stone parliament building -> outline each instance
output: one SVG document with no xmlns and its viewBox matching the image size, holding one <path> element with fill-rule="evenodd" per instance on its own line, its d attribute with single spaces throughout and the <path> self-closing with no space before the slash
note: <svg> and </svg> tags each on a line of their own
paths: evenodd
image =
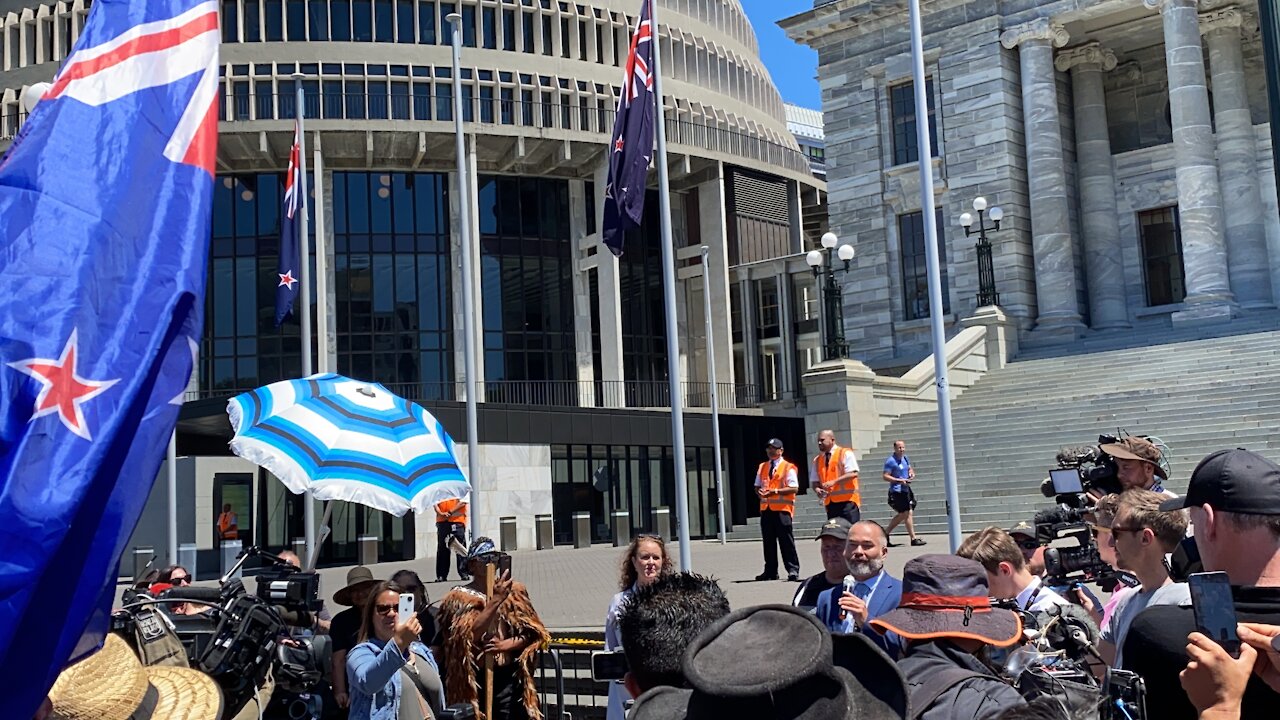
<svg viewBox="0 0 1280 720">
<path fill-rule="evenodd" d="M 1256 3 L 1183 0 L 1015 0 L 1008 2 L 941 0 L 923 3 L 925 63 L 948 334 L 954 335 L 977 309 L 978 274 L 974 245 L 957 221 L 978 195 L 1005 211 L 1000 230 L 991 235 L 999 303 L 1024 344 L 1070 341 L 1090 330 L 1150 334 L 1196 323 L 1219 324 L 1275 307 L 1280 287 L 1280 233 Z M 832 230 L 857 246 L 857 267 L 843 283 L 843 308 L 851 354 L 875 368 L 905 367 L 929 354 L 928 302 L 921 217 L 907 3 L 902 0 L 816 0 L 813 9 L 779 22 L 791 38 L 816 50 L 825 124 L 829 213 Z"/>
</svg>

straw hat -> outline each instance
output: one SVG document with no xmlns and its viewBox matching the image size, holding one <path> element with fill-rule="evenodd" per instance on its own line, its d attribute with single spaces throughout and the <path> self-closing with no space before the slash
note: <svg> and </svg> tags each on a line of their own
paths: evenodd
<svg viewBox="0 0 1280 720">
<path fill-rule="evenodd" d="M 107 633 L 102 649 L 63 670 L 48 693 L 53 708 L 48 720 L 218 720 L 222 709 L 221 692 L 212 678 L 194 669 L 174 667 L 144 667 L 124 640 L 114 633 Z"/>
</svg>

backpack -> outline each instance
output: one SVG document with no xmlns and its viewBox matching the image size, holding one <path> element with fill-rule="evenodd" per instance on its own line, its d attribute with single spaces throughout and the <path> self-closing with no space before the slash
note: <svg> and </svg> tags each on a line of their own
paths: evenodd
<svg viewBox="0 0 1280 720">
<path fill-rule="evenodd" d="M 910 684 L 909 689 L 909 720 L 917 720 L 944 694 L 956 686 L 971 679 L 980 678 L 990 678 L 985 674 L 958 667 L 954 667 L 931 672 L 920 684 Z"/>
</svg>

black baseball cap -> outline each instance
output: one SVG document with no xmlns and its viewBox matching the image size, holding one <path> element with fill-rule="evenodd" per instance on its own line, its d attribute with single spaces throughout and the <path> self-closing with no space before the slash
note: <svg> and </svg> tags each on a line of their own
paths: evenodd
<svg viewBox="0 0 1280 720">
<path fill-rule="evenodd" d="M 1202 459 L 1193 472 L 1185 496 L 1166 500 L 1160 506 L 1161 511 L 1170 511 L 1207 504 L 1219 511 L 1253 515 L 1280 515 L 1280 465 L 1254 452 L 1240 448 L 1215 451 Z"/>
<path fill-rule="evenodd" d="M 825 536 L 833 537 L 842 540 L 847 540 L 852 524 L 846 519 L 842 517 L 830 518 L 823 526 L 815 539 L 818 540 Z"/>
<path fill-rule="evenodd" d="M 772 438 L 767 442 L 767 446 L 772 447 L 778 449 L 783 449 L 784 447 L 783 443 L 780 439 L 776 438 Z"/>
</svg>

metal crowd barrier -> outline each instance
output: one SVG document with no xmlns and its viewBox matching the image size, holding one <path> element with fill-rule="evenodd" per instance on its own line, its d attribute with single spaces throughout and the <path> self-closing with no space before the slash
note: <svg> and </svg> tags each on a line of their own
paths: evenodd
<svg viewBox="0 0 1280 720">
<path fill-rule="evenodd" d="M 544 715 L 549 720 L 604 720 L 607 709 L 609 683 L 595 683 L 591 677 L 591 652 L 603 649 L 603 641 L 572 638 L 554 638 L 549 647 L 539 654 L 535 679 L 535 683 Z"/>
</svg>

